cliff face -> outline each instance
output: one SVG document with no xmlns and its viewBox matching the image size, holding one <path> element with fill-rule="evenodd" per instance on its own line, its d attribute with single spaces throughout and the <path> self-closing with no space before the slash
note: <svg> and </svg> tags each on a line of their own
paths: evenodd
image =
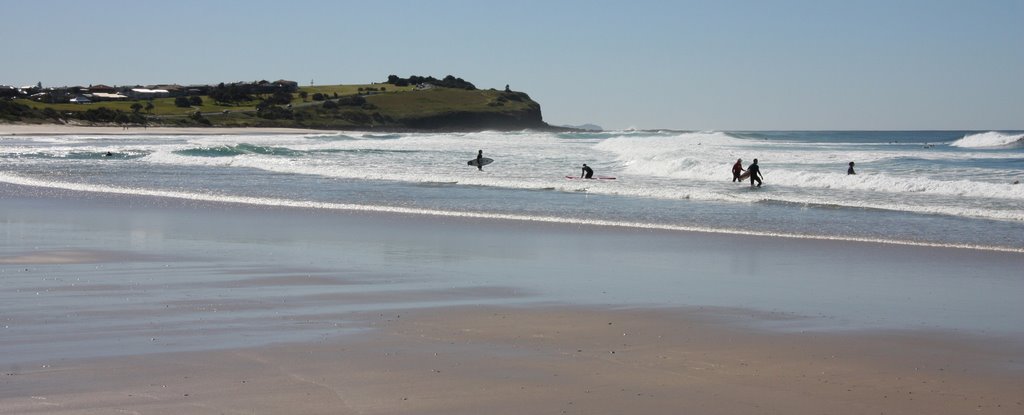
<svg viewBox="0 0 1024 415">
<path fill-rule="evenodd" d="M 369 97 L 368 101 L 375 105 L 384 118 L 403 128 L 416 129 L 470 130 L 491 129 L 503 130 L 522 129 L 537 129 L 550 127 L 543 121 L 540 105 L 523 92 L 506 92 L 487 90 L 437 89 L 439 90 L 408 92 Z"/>
<path fill-rule="evenodd" d="M 496 112 L 457 111 L 406 118 L 398 121 L 404 127 L 412 129 L 449 130 L 475 130 L 488 129 L 501 130 L 540 129 L 549 127 L 543 121 L 539 105 L 524 109 Z"/>
</svg>

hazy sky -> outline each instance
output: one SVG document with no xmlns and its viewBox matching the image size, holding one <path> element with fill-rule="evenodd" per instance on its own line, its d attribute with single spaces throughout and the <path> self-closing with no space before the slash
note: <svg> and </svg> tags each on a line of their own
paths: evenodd
<svg viewBox="0 0 1024 415">
<path fill-rule="evenodd" d="M 801 129 L 1024 129 L 1024 0 L 828 1 L 723 0 L 719 1 L 489 1 L 485 0 L 377 1 L 221 1 L 209 0 L 125 1 L 35 0 L 0 2 L 0 38 L 3 42 L 0 84 L 26 85 L 41 82 L 45 85 L 196 83 L 289 79 L 308 85 L 384 81 L 389 74 L 462 77 L 482 88 L 502 88 L 507 84 L 541 102 L 545 121 L 556 125 L 594 123 L 607 128 L 663 128 L 708 130 Z"/>
</svg>

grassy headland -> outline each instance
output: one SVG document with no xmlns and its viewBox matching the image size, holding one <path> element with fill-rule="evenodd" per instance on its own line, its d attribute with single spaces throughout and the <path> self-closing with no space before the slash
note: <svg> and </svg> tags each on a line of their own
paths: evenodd
<svg viewBox="0 0 1024 415">
<path fill-rule="evenodd" d="M 537 129 L 553 128 L 543 122 L 539 104 L 522 92 L 429 86 L 382 84 L 326 85 L 300 87 L 288 93 L 256 94 L 229 100 L 207 94 L 187 96 L 194 102 L 182 106 L 181 97 L 170 97 L 93 102 L 86 104 L 41 102 L 24 98 L 0 101 L 0 122 L 77 124 L 82 125 L 140 125 L 174 127 L 276 127 L 330 129 L 428 130 Z"/>
</svg>

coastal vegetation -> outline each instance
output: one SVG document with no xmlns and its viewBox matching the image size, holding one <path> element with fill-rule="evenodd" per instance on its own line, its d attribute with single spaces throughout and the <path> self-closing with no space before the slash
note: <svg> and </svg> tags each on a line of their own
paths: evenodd
<svg viewBox="0 0 1024 415">
<path fill-rule="evenodd" d="M 421 76 L 399 77 L 391 74 L 386 82 L 369 84 L 313 85 L 302 87 L 291 81 L 235 83 L 183 88 L 157 96 L 143 96 L 114 100 L 100 100 L 112 94 L 64 94 L 65 99 L 56 99 L 54 95 L 35 94 L 35 100 L 24 96 L 12 96 L 0 99 L 0 122 L 39 123 L 59 123 L 89 125 L 207 126 L 216 127 L 284 127 L 329 129 L 456 130 L 550 128 L 542 119 L 540 106 L 525 93 L 508 90 L 478 89 L 472 83 L 450 75 L 441 79 Z M 77 96 L 77 100 L 65 97 Z"/>
</svg>

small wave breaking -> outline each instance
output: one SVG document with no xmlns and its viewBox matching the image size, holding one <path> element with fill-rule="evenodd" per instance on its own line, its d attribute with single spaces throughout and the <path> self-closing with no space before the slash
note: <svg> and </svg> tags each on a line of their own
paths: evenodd
<svg viewBox="0 0 1024 415">
<path fill-rule="evenodd" d="M 272 155 L 281 156 L 295 156 L 300 154 L 300 152 L 287 148 L 281 147 L 276 147 L 262 146 L 244 143 L 234 145 L 227 145 L 187 149 L 174 151 L 175 154 L 187 156 L 204 157 L 230 157 L 248 154 Z"/>
<path fill-rule="evenodd" d="M 1024 134 L 1011 134 L 993 131 L 983 133 L 971 134 L 953 142 L 949 146 L 965 148 L 1013 148 L 1024 147 Z"/>
</svg>

